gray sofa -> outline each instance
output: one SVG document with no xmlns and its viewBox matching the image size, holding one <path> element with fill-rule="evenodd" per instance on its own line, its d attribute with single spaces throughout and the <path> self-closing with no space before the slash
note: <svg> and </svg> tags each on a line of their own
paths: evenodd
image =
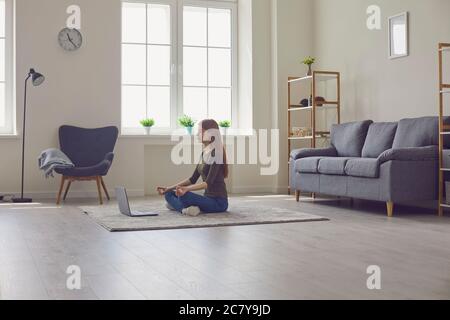
<svg viewBox="0 0 450 320">
<path fill-rule="evenodd" d="M 438 133 L 439 122 L 437 117 L 425 117 L 414 119 L 405 119 L 395 123 L 374 123 L 370 121 L 356 122 L 333 126 L 331 132 L 331 147 L 323 149 L 300 149 L 292 151 L 290 157 L 290 184 L 291 190 L 295 190 L 298 202 L 302 192 L 387 202 L 388 217 L 393 215 L 394 203 L 406 203 L 410 201 L 431 200 L 436 200 L 438 196 L 439 132 Z"/>
</svg>

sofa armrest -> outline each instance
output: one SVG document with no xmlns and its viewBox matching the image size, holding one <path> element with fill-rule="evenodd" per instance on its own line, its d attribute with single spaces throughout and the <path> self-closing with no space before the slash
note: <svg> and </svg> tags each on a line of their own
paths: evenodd
<svg viewBox="0 0 450 320">
<path fill-rule="evenodd" d="M 408 148 L 390 149 L 385 151 L 379 156 L 378 160 L 382 163 L 395 160 L 400 161 L 416 161 L 439 160 L 439 150 L 437 146 L 426 146 L 428 147 Z"/>
<path fill-rule="evenodd" d="M 330 148 L 314 149 L 307 148 L 303 149 L 297 149 L 292 151 L 290 155 L 291 159 L 295 160 L 303 158 L 314 157 L 335 157 L 337 156 L 337 152 L 335 148 L 333 147 L 328 147 Z"/>
</svg>

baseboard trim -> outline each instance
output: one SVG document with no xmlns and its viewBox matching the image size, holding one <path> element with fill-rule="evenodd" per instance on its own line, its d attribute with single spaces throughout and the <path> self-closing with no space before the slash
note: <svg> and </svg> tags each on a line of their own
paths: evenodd
<svg viewBox="0 0 450 320">
<path fill-rule="evenodd" d="M 256 186 L 242 186 L 232 187 L 231 189 L 231 193 L 234 194 L 243 194 L 262 193 L 270 193 L 270 194 L 274 193 L 274 187 L 272 186 L 263 186 L 260 185 Z"/>
<path fill-rule="evenodd" d="M 284 186 L 277 186 L 273 187 L 273 193 L 283 195 L 288 195 L 288 192 L 289 188 Z"/>
<path fill-rule="evenodd" d="M 69 191 L 68 198 L 79 199 L 91 199 L 98 198 L 97 190 L 90 190 L 82 191 L 76 190 L 74 191 Z M 40 192 L 33 191 L 31 192 L 25 192 L 25 196 L 30 197 L 34 199 L 40 199 L 44 200 L 49 199 L 56 199 L 57 195 L 56 191 L 50 191 Z M 127 189 L 127 193 L 129 197 L 144 197 L 145 193 L 144 190 L 136 189 Z M 1 195 L 16 195 L 14 196 L 20 195 L 20 192 L 6 192 Z M 111 197 L 115 198 L 115 190 L 108 190 Z M 102 193 L 104 197 L 105 196 L 103 191 Z"/>
<path fill-rule="evenodd" d="M 263 186 L 259 185 L 257 186 L 242 186 L 232 187 L 230 191 L 231 194 L 252 194 L 257 193 L 280 194 L 287 194 L 287 187 L 276 187 L 269 185 Z M 67 198 L 82 199 L 94 199 L 98 197 L 97 190 L 93 189 L 94 190 L 78 190 L 70 191 Z M 57 191 L 53 190 L 54 191 L 37 191 L 25 192 L 25 196 L 30 197 L 34 199 L 56 199 L 57 195 Z M 127 189 L 128 197 L 144 197 L 147 195 L 144 189 Z M 16 196 L 20 194 L 20 192 L 1 192 L 1 195 L 14 195 Z M 110 189 L 109 190 L 111 197 L 115 198 L 115 191 Z M 156 195 L 155 193 L 150 195 Z"/>
</svg>

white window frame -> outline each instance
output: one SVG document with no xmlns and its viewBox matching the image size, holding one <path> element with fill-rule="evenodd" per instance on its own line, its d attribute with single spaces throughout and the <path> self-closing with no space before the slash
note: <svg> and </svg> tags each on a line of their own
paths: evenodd
<svg viewBox="0 0 450 320">
<path fill-rule="evenodd" d="M 171 6 L 171 38 L 170 43 L 171 49 L 171 56 L 170 95 L 171 99 L 170 106 L 170 111 L 171 117 L 170 124 L 172 128 L 177 121 L 177 73 L 176 69 L 177 53 L 177 32 L 178 28 L 177 23 L 177 0 L 122 0 L 120 4 L 127 3 L 158 4 Z M 121 101 L 121 130 L 131 134 L 139 134 L 141 130 L 137 129 L 137 127 L 131 128 L 123 127 L 122 124 L 123 114 L 124 110 Z M 163 133 L 170 130 L 171 128 L 156 128 L 151 132 L 159 133 Z M 148 56 L 147 51 L 150 44 L 146 42 L 146 65 L 148 65 Z M 125 42 L 121 39 L 121 55 L 122 53 L 122 44 L 134 44 Z M 122 82 L 122 75 L 121 78 L 121 92 L 124 85 Z M 146 85 L 146 94 L 148 94 L 148 82 Z M 148 112 L 148 102 L 146 105 L 146 112 Z"/>
<path fill-rule="evenodd" d="M 202 7 L 218 9 L 227 9 L 231 10 L 231 55 L 232 63 L 231 61 L 232 71 L 231 84 L 232 100 L 231 98 L 232 106 L 231 112 L 232 118 L 232 127 L 236 128 L 235 124 L 238 124 L 238 112 L 237 108 L 238 96 L 238 69 L 237 26 L 237 4 L 235 1 L 227 0 L 218 1 L 206 0 L 184 0 L 179 1 L 178 14 L 179 27 L 178 32 L 179 37 L 178 46 L 179 64 L 178 68 L 179 72 L 178 84 L 179 98 L 179 116 L 182 116 L 184 108 L 183 105 L 183 57 L 184 42 L 183 35 L 183 6 L 198 7 Z M 207 44 L 206 48 L 210 48 L 208 45 L 208 27 L 207 29 Z M 208 83 L 206 88 L 209 88 Z M 224 119 L 216 119 L 219 120 L 226 120 Z"/>
<path fill-rule="evenodd" d="M 122 3 L 139 3 L 169 5 L 171 6 L 171 44 L 172 48 L 171 75 L 171 128 L 158 128 L 152 129 L 152 134 L 158 135 L 161 134 L 169 134 L 174 130 L 179 129 L 178 118 L 184 114 L 183 101 L 183 6 L 192 6 L 231 10 L 231 45 L 232 67 L 232 82 L 231 86 L 232 96 L 232 120 L 233 128 L 237 128 L 238 118 L 238 26 L 237 0 L 221 0 L 217 1 L 213 0 L 122 0 Z M 122 128 L 123 134 L 139 134 L 142 130 L 135 128 Z M 123 109 L 121 104 L 121 117 L 123 117 Z M 125 43 L 121 39 L 121 46 Z M 121 81 L 121 91 L 123 84 Z"/>
<path fill-rule="evenodd" d="M 0 127 L 0 135 L 11 135 L 16 133 L 16 117 L 15 113 L 16 109 L 15 102 L 15 27 L 14 29 L 15 21 L 15 0 L 3 0 L 5 3 L 5 110 L 6 108 L 5 117 L 5 126 Z"/>
</svg>

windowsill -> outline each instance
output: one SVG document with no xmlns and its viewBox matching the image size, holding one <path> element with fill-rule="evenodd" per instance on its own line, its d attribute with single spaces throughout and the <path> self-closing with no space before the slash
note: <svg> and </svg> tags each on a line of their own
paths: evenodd
<svg viewBox="0 0 450 320">
<path fill-rule="evenodd" d="M 18 134 L 0 134 L 0 140 L 16 140 L 20 139 L 21 136 Z"/>
<path fill-rule="evenodd" d="M 185 129 L 179 129 L 171 131 L 169 130 L 153 130 L 149 135 L 142 133 L 142 130 L 136 129 L 122 129 L 121 133 L 120 138 L 126 138 L 147 139 L 151 139 L 168 138 L 175 137 L 177 138 L 181 136 L 190 136 Z M 222 133 L 223 136 L 232 136 L 230 137 L 239 136 L 254 136 L 254 129 L 227 129 L 225 134 Z M 191 136 L 196 136 L 195 129 Z"/>
<path fill-rule="evenodd" d="M 175 130 L 173 134 L 166 132 L 153 132 L 149 135 L 141 134 L 137 133 L 129 132 L 123 130 L 118 139 L 124 140 L 128 140 L 139 141 L 145 145 L 160 146 L 175 146 L 183 140 L 185 144 L 186 143 L 197 143 L 197 136 L 194 132 L 190 137 L 187 133 L 183 128 L 182 130 Z M 254 132 L 252 129 L 248 130 L 238 129 L 230 129 L 224 137 L 225 142 L 230 141 L 229 139 L 239 138 L 250 137 L 254 136 Z"/>
</svg>

